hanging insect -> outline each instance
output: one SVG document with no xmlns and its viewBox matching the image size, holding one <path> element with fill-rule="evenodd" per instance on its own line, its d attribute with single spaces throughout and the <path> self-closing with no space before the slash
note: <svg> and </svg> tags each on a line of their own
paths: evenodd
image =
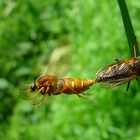
<svg viewBox="0 0 140 140">
<path fill-rule="evenodd" d="M 102 83 L 101 87 L 106 88 L 114 87 L 115 86 L 128 82 L 128 85 L 126 89 L 128 91 L 130 85 L 130 81 L 134 79 L 136 79 L 139 84 L 139 81 L 137 77 L 140 76 L 140 56 L 136 56 L 136 50 L 134 45 L 134 57 L 129 59 L 123 60 L 114 59 L 116 60 L 116 62 L 110 65 L 106 66 L 98 71 L 96 75 L 95 81 L 100 83 L 100 82 Z"/>
<path fill-rule="evenodd" d="M 37 90 L 37 93 L 31 98 L 23 98 L 26 100 L 32 100 L 36 98 L 40 92 L 43 96 L 43 98 L 38 102 L 34 104 L 39 104 L 39 106 L 41 106 L 45 99 L 45 97 L 48 93 L 49 96 L 54 95 L 58 95 L 62 93 L 67 94 L 75 94 L 80 97 L 85 97 L 79 94 L 84 94 L 83 92 L 86 90 L 95 82 L 94 79 L 88 79 L 72 78 L 66 78 L 60 79 L 55 76 L 49 75 L 43 75 L 43 76 L 38 77 L 36 81 L 31 83 L 32 84 L 26 85 L 30 87 L 29 88 L 26 92 L 33 92 Z"/>
<path fill-rule="evenodd" d="M 130 85 L 131 80 L 135 79 L 139 82 L 140 81 L 136 78 L 139 76 L 140 76 L 140 56 L 136 56 L 136 51 L 134 46 L 134 57 L 129 59 L 124 60 L 120 60 L 116 59 L 116 62 L 107 66 L 106 66 L 98 71 L 96 75 L 96 78 L 92 79 L 88 79 L 72 78 L 66 78 L 60 79 L 55 76 L 47 75 L 41 76 L 34 82 L 26 86 L 29 86 L 29 89 L 25 92 L 32 92 L 37 90 L 37 93 L 31 98 L 25 98 L 25 100 L 32 100 L 36 98 L 40 92 L 43 96 L 43 97 L 39 102 L 35 103 L 40 105 L 38 106 L 41 106 L 45 99 L 45 97 L 48 93 L 49 96 L 54 95 L 58 95 L 62 93 L 67 94 L 75 94 L 80 97 L 84 97 L 80 94 L 84 94 L 83 92 L 86 90 L 95 83 L 101 83 L 103 88 L 110 88 L 128 82 L 128 85 L 126 90 L 128 90 Z"/>
</svg>

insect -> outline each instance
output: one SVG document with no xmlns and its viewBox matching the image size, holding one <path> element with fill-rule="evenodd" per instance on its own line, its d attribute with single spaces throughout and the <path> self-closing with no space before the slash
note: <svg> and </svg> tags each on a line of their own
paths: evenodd
<svg viewBox="0 0 140 140">
<path fill-rule="evenodd" d="M 34 104 L 38 104 L 40 107 L 44 101 L 47 94 L 50 96 L 53 95 L 58 95 L 62 93 L 67 94 L 75 94 L 80 97 L 85 97 L 79 94 L 84 94 L 83 92 L 89 88 L 95 81 L 94 79 L 88 79 L 72 78 L 66 78 L 60 79 L 55 76 L 51 75 L 42 75 L 35 81 L 28 85 L 26 85 L 30 88 L 25 92 L 33 92 L 37 90 L 37 93 L 31 98 L 23 98 L 26 100 L 32 100 L 36 98 L 40 92 L 43 96 L 43 98 L 38 102 Z"/>
<path fill-rule="evenodd" d="M 128 82 L 128 85 L 126 89 L 128 91 L 130 85 L 130 81 L 134 79 L 136 79 L 139 84 L 139 81 L 137 77 L 140 76 L 140 56 L 136 56 L 136 50 L 134 46 L 134 57 L 129 59 L 124 60 L 120 60 L 116 59 L 116 62 L 110 65 L 106 66 L 98 71 L 96 75 L 95 81 L 100 83 L 101 82 L 102 82 L 101 86 L 104 88 L 108 88 L 112 87 Z"/>
<path fill-rule="evenodd" d="M 43 98 L 38 102 L 35 104 L 39 104 L 40 107 L 44 101 L 47 94 L 50 96 L 53 95 L 58 95 L 62 93 L 67 94 L 75 94 L 80 97 L 85 97 L 80 94 L 84 94 L 83 92 L 88 89 L 95 83 L 102 83 L 102 87 L 105 88 L 110 88 L 128 82 L 128 85 L 126 90 L 128 91 L 130 84 L 131 80 L 136 79 L 138 83 L 139 81 L 137 77 L 140 76 L 140 56 L 136 56 L 136 51 L 134 46 L 134 57 L 129 59 L 121 60 L 116 59 L 116 62 L 106 66 L 98 71 L 95 78 L 91 79 L 70 78 L 66 78 L 60 79 L 55 76 L 51 75 L 45 75 L 41 76 L 35 81 L 28 85 L 26 85 L 30 87 L 29 88 L 26 92 L 32 92 L 37 90 L 37 93 L 31 98 L 25 98 L 25 100 L 32 100 L 36 98 L 40 92 L 43 96 Z"/>
</svg>

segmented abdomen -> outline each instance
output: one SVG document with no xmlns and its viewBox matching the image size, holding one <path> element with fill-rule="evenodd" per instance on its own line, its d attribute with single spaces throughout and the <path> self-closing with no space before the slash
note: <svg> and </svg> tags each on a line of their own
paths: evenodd
<svg viewBox="0 0 140 140">
<path fill-rule="evenodd" d="M 98 77 L 97 76 L 96 81 L 101 82 L 112 82 L 117 80 L 118 78 L 119 80 L 119 76 L 115 76 L 117 77 L 113 76 L 111 77 Z"/>
<path fill-rule="evenodd" d="M 84 91 L 90 87 L 95 81 L 91 79 L 92 80 L 88 79 L 73 78 L 66 78 L 58 80 L 57 87 L 59 90 L 59 91 L 67 94 L 72 93 L 74 94 L 83 92 Z"/>
</svg>

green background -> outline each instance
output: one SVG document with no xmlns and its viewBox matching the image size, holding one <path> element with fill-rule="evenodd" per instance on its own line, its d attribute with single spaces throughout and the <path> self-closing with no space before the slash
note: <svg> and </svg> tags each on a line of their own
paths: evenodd
<svg viewBox="0 0 140 140">
<path fill-rule="evenodd" d="M 22 0 L 18 1 L 10 0 L 1 0 L 0 3 L 0 140 L 7 140 L 80 140 L 139 140 L 140 138 L 140 97 L 139 88 L 135 80 L 131 83 L 131 87 L 126 95 L 126 85 L 122 85 L 111 89 L 102 89 L 99 84 L 94 85 L 85 93 L 90 93 L 89 100 L 85 100 L 74 95 L 63 95 L 47 97 L 41 108 L 32 105 L 34 101 L 30 101 L 22 100 L 23 97 L 32 97 L 33 93 L 29 94 L 19 91 L 26 88 L 24 85 L 32 82 L 35 78 L 44 73 L 57 75 L 59 77 L 72 77 L 91 78 L 95 77 L 97 70 L 108 64 L 114 63 L 114 58 L 124 59 L 130 57 L 129 49 L 123 25 L 119 8 L 116 0 L 109 1 L 101 0 L 42 0 Z M 127 5 L 137 38 L 139 43 L 140 38 L 140 0 L 135 0 L 131 1 L 127 0 Z M 43 97 L 40 95 L 37 99 L 38 101 Z"/>
</svg>

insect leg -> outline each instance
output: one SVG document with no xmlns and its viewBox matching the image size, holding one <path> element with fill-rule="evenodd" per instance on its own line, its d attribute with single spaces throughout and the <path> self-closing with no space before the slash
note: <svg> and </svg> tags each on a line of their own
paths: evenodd
<svg viewBox="0 0 140 140">
<path fill-rule="evenodd" d="M 36 98 L 41 91 L 42 90 L 45 88 L 43 86 L 33 97 L 29 98 L 22 98 L 25 100 L 32 100 Z"/>
<path fill-rule="evenodd" d="M 139 86 L 140 84 L 140 82 L 138 78 L 136 78 L 136 80 L 138 84 Z"/>
<path fill-rule="evenodd" d="M 47 94 L 44 94 L 42 99 L 38 102 L 33 104 L 33 105 L 37 105 L 37 103 L 40 108 L 43 103 L 45 99 L 46 95 Z"/>
<path fill-rule="evenodd" d="M 73 93 L 74 94 L 75 94 L 79 97 L 86 99 L 87 99 L 87 98 L 81 95 L 79 94 L 81 93 L 79 93 L 73 89 L 70 85 L 67 85 L 69 88 Z M 65 90 L 65 89 L 64 88 L 64 90 Z"/>
<path fill-rule="evenodd" d="M 91 96 L 93 94 L 87 93 L 82 92 L 81 94 L 82 94 L 86 96 Z"/>
<path fill-rule="evenodd" d="M 87 97 L 83 96 L 78 93 L 77 95 L 76 93 L 77 96 L 84 99 L 89 99 Z"/>
<path fill-rule="evenodd" d="M 87 99 L 89 98 L 86 97 L 79 94 L 82 94 L 84 95 L 84 93 L 80 93 L 75 90 L 69 85 L 66 86 L 70 88 L 68 89 L 72 90 L 70 91 L 74 93 L 72 94 L 76 94 L 78 97 L 82 98 Z M 65 89 L 64 88 L 64 90 L 65 90 Z"/>
<path fill-rule="evenodd" d="M 90 93 L 86 93 L 82 92 L 83 95 L 93 95 Z"/>
<path fill-rule="evenodd" d="M 49 88 L 48 86 L 45 92 L 45 94 L 43 94 L 43 98 L 38 102 L 33 104 L 33 105 L 37 105 L 37 103 L 40 108 L 43 103 L 45 99 L 47 93 L 49 89 Z"/>
<path fill-rule="evenodd" d="M 115 60 L 116 62 L 121 61 L 119 59 L 115 58 Z"/>
<path fill-rule="evenodd" d="M 126 90 L 127 91 L 128 91 L 130 86 L 130 82 L 131 83 L 129 80 Z"/>
</svg>

